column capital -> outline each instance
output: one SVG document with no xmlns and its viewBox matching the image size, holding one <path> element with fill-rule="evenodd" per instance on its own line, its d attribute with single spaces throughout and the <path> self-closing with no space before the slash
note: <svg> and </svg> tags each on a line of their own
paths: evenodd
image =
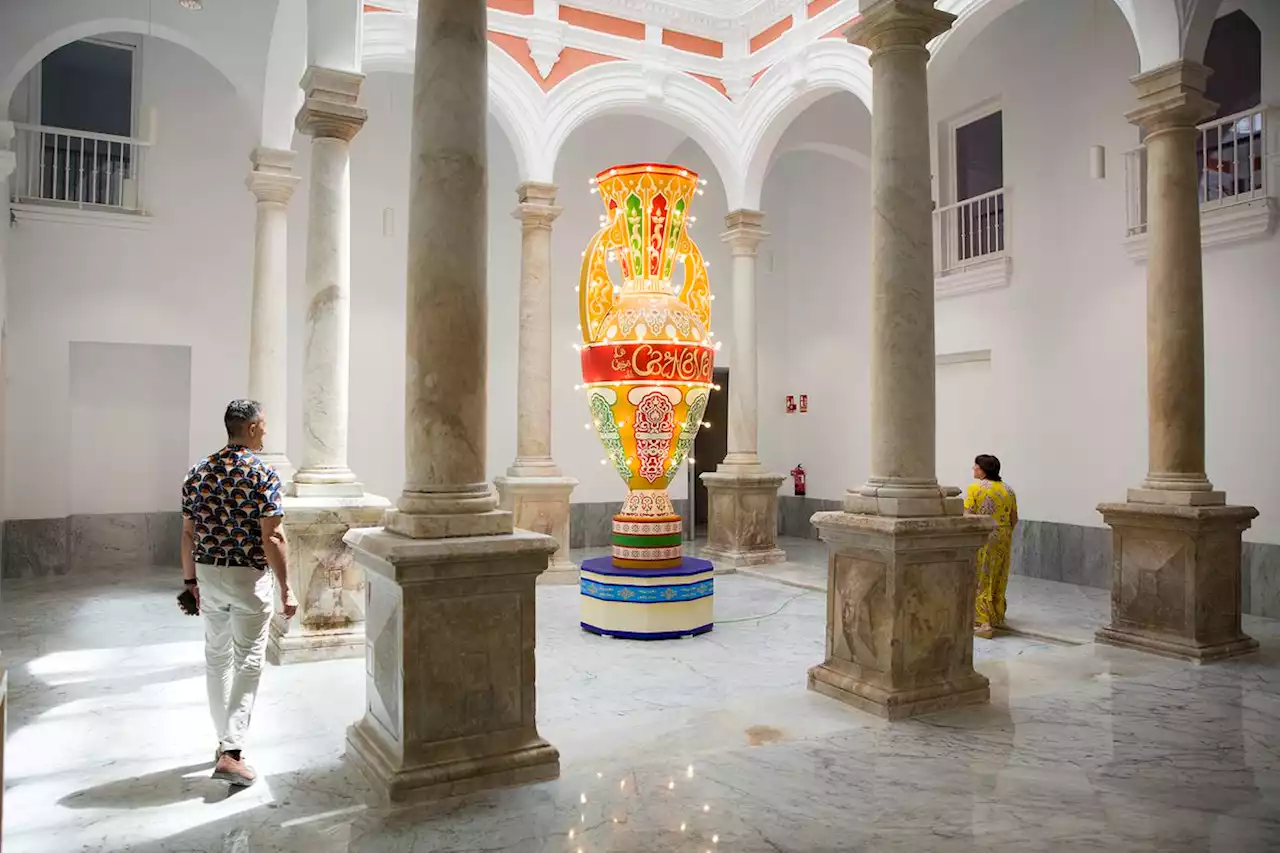
<svg viewBox="0 0 1280 853">
<path fill-rule="evenodd" d="M 305 100 L 295 119 L 295 126 L 298 131 L 316 138 L 333 138 L 348 141 L 356 135 L 367 119 L 367 110 L 358 106 L 358 96 L 365 75 L 316 66 L 309 66 L 299 85 L 305 92 Z"/>
<path fill-rule="evenodd" d="M 526 228 L 549 228 L 562 212 L 562 208 L 554 204 L 558 187 L 552 184 L 533 182 L 524 182 L 517 189 L 519 205 L 512 215 L 521 221 Z"/>
<path fill-rule="evenodd" d="M 247 187 L 252 191 L 259 202 L 272 202 L 282 204 L 287 204 L 301 178 L 292 174 L 292 165 L 295 155 L 294 151 L 261 147 L 257 147 L 251 153 L 250 157 L 253 168 L 246 180 Z"/>
<path fill-rule="evenodd" d="M 1186 60 L 1179 60 L 1130 78 L 1136 91 L 1138 106 L 1126 114 L 1126 118 L 1149 134 L 1177 128 L 1192 128 L 1215 112 L 1217 105 L 1204 97 L 1208 77 L 1212 74 L 1212 70 L 1201 64 Z"/>
<path fill-rule="evenodd" d="M 861 14 L 845 32 L 846 38 L 852 43 L 872 50 L 872 62 L 877 53 L 898 49 L 923 49 L 928 42 L 950 29 L 957 18 L 956 15 L 936 9 L 933 0 L 862 0 Z"/>
<path fill-rule="evenodd" d="M 721 235 L 721 239 L 729 245 L 733 256 L 756 256 L 760 243 L 771 234 L 763 229 L 764 212 L 746 209 L 731 211 L 726 217 L 726 226 L 728 230 Z"/>
</svg>

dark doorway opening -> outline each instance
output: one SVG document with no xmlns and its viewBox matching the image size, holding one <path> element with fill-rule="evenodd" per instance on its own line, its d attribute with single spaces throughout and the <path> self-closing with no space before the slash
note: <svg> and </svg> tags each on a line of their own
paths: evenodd
<svg viewBox="0 0 1280 853">
<path fill-rule="evenodd" d="M 695 482 L 692 496 L 695 515 L 695 533 L 700 537 L 705 535 L 708 513 L 708 502 L 707 491 L 701 480 L 702 473 L 715 471 L 727 454 L 727 441 L 729 368 L 716 368 L 713 373 L 713 382 L 721 387 L 711 392 L 703 420 L 711 426 L 702 426 L 695 440 L 693 455 L 694 460 Z"/>
</svg>

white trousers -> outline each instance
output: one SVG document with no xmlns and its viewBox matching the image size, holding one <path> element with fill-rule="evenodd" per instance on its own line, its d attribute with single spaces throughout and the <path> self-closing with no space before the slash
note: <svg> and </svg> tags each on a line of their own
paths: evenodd
<svg viewBox="0 0 1280 853">
<path fill-rule="evenodd" d="M 200 593 L 200 608 L 204 619 L 208 701 L 220 746 L 224 750 L 242 750 L 252 712 L 268 642 L 269 622 L 273 609 L 274 579 L 271 571 L 240 567 L 221 567 L 197 563 L 196 567 Z"/>
</svg>

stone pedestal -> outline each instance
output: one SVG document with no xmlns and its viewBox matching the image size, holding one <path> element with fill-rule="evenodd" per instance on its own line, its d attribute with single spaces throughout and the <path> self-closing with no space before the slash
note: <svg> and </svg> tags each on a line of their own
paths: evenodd
<svg viewBox="0 0 1280 853">
<path fill-rule="evenodd" d="M 778 514 L 777 493 L 784 476 L 771 474 L 727 474 L 722 471 L 703 473 L 701 479 L 708 491 L 708 520 L 709 542 L 700 553 L 715 563 L 719 569 L 761 565 L 786 561 L 786 554 L 777 546 Z"/>
<path fill-rule="evenodd" d="M 570 511 L 570 494 L 579 481 L 568 477 L 522 477 L 508 476 L 495 479 L 500 499 L 500 509 L 512 513 L 515 527 L 551 536 L 557 541 L 558 548 L 552 556 L 546 572 L 539 576 L 538 582 L 548 584 L 576 584 L 579 580 L 578 567 L 569 559 Z"/>
<path fill-rule="evenodd" d="M 822 539 L 830 545 L 826 650 L 826 661 L 809 670 L 808 688 L 891 720 L 989 701 L 988 680 L 972 668 L 972 633 L 975 593 L 975 557 L 994 527 L 991 518 L 980 516 L 954 516 L 927 518 L 891 518 L 822 511 L 811 518 Z"/>
<path fill-rule="evenodd" d="M 510 535 L 414 540 L 378 529 L 350 531 L 346 538 L 368 578 L 366 714 L 347 733 L 348 754 L 383 798 L 393 803 L 448 797 L 480 790 L 554 779 L 559 775 L 559 754 L 537 733 L 535 690 L 535 581 L 557 546 L 551 537 L 519 530 Z"/>
<path fill-rule="evenodd" d="M 272 619 L 267 653 L 269 662 L 278 665 L 337 658 L 361 657 L 365 643 L 365 577 L 343 539 L 349 529 L 377 526 L 391 502 L 373 494 L 356 498 L 310 498 L 286 497 L 284 527 L 288 549 L 289 583 L 300 606 L 292 621 L 277 613 Z"/>
<path fill-rule="evenodd" d="M 1255 651 L 1259 643 L 1242 632 L 1240 603 L 1242 534 L 1259 512 L 1248 506 L 1173 506 L 1130 502 L 1103 504 L 1098 508 L 1113 531 L 1113 562 L 1111 624 L 1097 632 L 1097 641 L 1197 662 L 1208 662 Z"/>
</svg>

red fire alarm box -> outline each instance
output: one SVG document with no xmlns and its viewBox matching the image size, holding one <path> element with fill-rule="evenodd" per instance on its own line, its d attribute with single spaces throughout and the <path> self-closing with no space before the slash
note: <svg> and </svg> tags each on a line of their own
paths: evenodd
<svg viewBox="0 0 1280 853">
<path fill-rule="evenodd" d="M 802 413 L 807 413 L 808 409 L 808 398 L 807 394 L 801 394 L 799 397 L 799 411 Z"/>
<path fill-rule="evenodd" d="M 794 395 L 786 395 L 786 413 L 789 414 L 795 413 L 797 409 Z"/>
</svg>

